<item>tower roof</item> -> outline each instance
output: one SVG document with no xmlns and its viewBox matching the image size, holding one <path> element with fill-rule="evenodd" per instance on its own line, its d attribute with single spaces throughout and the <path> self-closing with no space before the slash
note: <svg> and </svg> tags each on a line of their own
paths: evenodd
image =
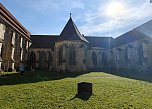
<svg viewBox="0 0 152 109">
<path fill-rule="evenodd" d="M 73 21 L 71 17 L 71 13 L 70 16 L 70 17 L 62 32 L 61 32 L 59 40 L 61 41 L 62 40 L 81 40 L 87 42 L 88 42 L 86 38 L 82 35 L 81 34 Z"/>
</svg>

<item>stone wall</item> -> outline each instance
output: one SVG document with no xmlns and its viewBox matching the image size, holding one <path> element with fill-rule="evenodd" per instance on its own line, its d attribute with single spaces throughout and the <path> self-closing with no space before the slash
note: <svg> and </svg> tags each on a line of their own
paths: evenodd
<svg viewBox="0 0 152 109">
<path fill-rule="evenodd" d="M 107 49 L 104 49 L 96 47 L 92 47 L 91 49 L 87 50 L 86 63 L 87 68 L 89 71 L 89 69 L 93 71 L 101 71 L 103 69 L 107 68 L 109 64 L 108 65 L 109 54 Z M 96 56 L 96 60 L 93 59 L 93 54 L 97 55 Z"/>
<path fill-rule="evenodd" d="M 35 68 L 45 70 L 51 70 L 53 65 L 51 64 L 53 63 L 52 60 L 52 49 L 47 49 L 43 48 L 45 49 L 39 48 L 41 49 L 37 48 L 35 49 L 33 48 L 29 50 L 28 63 L 29 63 L 28 67 L 31 67 L 33 64 Z M 32 59 L 31 58 L 36 58 L 32 60 L 36 60 L 33 62 L 32 61 L 31 63 Z M 34 53 L 35 57 L 31 57 L 31 55 L 33 55 Z"/>
<path fill-rule="evenodd" d="M 21 38 L 24 38 L 25 42 L 30 40 L 23 37 L 25 36 L 23 36 L 12 28 L 11 26 L 0 23 L 0 49 L 1 57 L 0 62 L 1 60 L 0 65 L 0 69 L 4 70 L 5 71 L 10 71 L 18 69 L 19 65 L 22 60 L 21 59 L 21 53 L 24 57 L 23 57 L 25 60 L 25 55 L 27 54 L 26 46 L 27 48 L 26 44 L 21 45 L 24 47 L 19 46 L 22 44 L 20 44 L 21 42 Z M 21 52 L 22 48 L 25 49 L 26 52 L 23 53 Z"/>
<path fill-rule="evenodd" d="M 152 54 L 151 56 L 152 52 L 151 50 L 152 44 L 152 39 L 150 38 L 146 38 L 144 39 L 138 40 L 121 46 L 114 48 L 111 50 L 114 54 L 114 58 L 115 62 L 114 62 L 116 66 L 114 67 L 117 69 L 136 70 L 134 71 L 143 72 L 149 70 L 149 72 L 152 68 L 151 67 L 152 63 L 151 59 L 152 61 Z"/>
<path fill-rule="evenodd" d="M 4 35 L 6 27 L 4 24 L 0 23 L 0 71 L 2 71 L 1 67 L 2 69 L 2 59 L 3 55 L 4 43 Z"/>
<path fill-rule="evenodd" d="M 76 41 L 77 40 L 73 41 L 64 41 L 58 42 L 55 44 L 54 57 L 54 61 L 52 62 L 56 62 L 53 64 L 55 64 L 54 66 L 57 71 L 64 70 L 73 72 L 77 71 L 76 72 L 86 71 L 86 51 L 88 48 L 88 47 L 87 43 L 85 43 L 81 41 Z M 76 59 L 75 65 L 72 65 L 68 62 L 70 61 L 69 58 L 70 56 L 69 55 L 70 47 L 74 47 L 75 49 L 75 59 L 76 57 L 75 61 Z M 61 65 L 59 63 L 59 49 L 62 45 L 63 47 L 63 53 L 62 56 L 63 54 L 62 58 L 63 56 L 63 61 Z"/>
<path fill-rule="evenodd" d="M 152 39 L 150 38 L 146 38 L 144 39 L 138 40 L 127 44 L 110 49 L 105 49 L 97 47 L 91 47 L 87 46 L 90 44 L 79 41 L 63 41 L 55 43 L 55 46 L 53 50 L 48 48 L 49 49 L 42 49 L 44 48 L 38 49 L 30 49 L 30 54 L 32 51 L 35 55 L 36 61 L 36 67 L 41 69 L 45 68 L 49 70 L 62 71 L 78 72 L 89 71 L 100 71 L 112 69 L 119 70 L 127 71 L 131 70 L 135 71 L 142 72 L 149 70 L 150 71 L 152 70 L 151 65 L 152 67 L 152 51 L 150 50 L 152 46 Z M 71 46 L 75 48 L 75 59 L 76 61 L 74 65 L 71 65 L 69 61 L 70 59 L 70 50 Z M 62 53 L 58 52 L 60 51 L 60 47 L 62 47 Z M 62 58 L 62 60 L 59 59 Z M 42 62 L 43 64 L 40 63 Z"/>
</svg>

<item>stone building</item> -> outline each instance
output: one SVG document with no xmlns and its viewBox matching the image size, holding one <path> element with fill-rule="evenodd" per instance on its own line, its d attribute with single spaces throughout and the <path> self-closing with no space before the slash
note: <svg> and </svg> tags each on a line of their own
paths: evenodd
<svg viewBox="0 0 152 109">
<path fill-rule="evenodd" d="M 152 20 L 116 38 L 108 37 L 84 36 L 86 35 L 81 34 L 71 17 L 71 15 L 67 23 L 62 31 L 60 35 L 30 35 L 30 32 L 25 29 L 5 7 L 0 4 L 0 69 L 7 71 L 17 70 L 21 61 L 25 62 L 28 68 L 32 66 L 38 69 L 54 71 L 65 71 L 76 72 L 91 71 L 114 70 L 121 70 L 125 71 L 130 70 L 139 71 L 137 72 L 151 71 L 152 69 Z"/>
<path fill-rule="evenodd" d="M 30 32 L 24 28 L 10 12 L 1 4 L 0 5 L 0 69 L 6 71 L 8 71 L 17 70 L 21 61 L 22 61 L 26 62 L 28 58 L 27 59 L 29 47 L 31 43 L 30 34 Z"/>
<path fill-rule="evenodd" d="M 45 69 L 59 71 L 81 72 L 86 71 L 98 71 L 110 69 L 119 70 L 134 70 L 142 72 L 142 71 L 146 71 L 151 70 L 152 62 L 152 20 L 126 33 L 116 38 L 108 37 L 85 36 L 81 34 L 70 16 L 69 20 L 68 21 L 60 35 L 31 35 L 32 42 L 33 42 L 30 48 L 29 59 L 29 66 L 33 66 L 40 69 Z"/>
</svg>

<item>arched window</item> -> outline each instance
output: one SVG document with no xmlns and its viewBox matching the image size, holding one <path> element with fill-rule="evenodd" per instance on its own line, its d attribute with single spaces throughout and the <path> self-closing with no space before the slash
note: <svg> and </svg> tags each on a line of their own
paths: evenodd
<svg viewBox="0 0 152 109">
<path fill-rule="evenodd" d="M 114 62 L 114 51 L 111 50 L 110 53 L 110 58 L 111 62 Z"/>
<path fill-rule="evenodd" d="M 34 52 L 31 52 L 30 55 L 29 59 L 30 61 L 30 68 L 31 66 L 36 67 L 35 64 L 36 66 L 36 56 Z"/>
<path fill-rule="evenodd" d="M 59 59 L 59 65 L 62 65 L 63 59 L 63 46 L 60 46 L 59 49 L 59 55 L 58 53 Z"/>
<path fill-rule="evenodd" d="M 128 48 L 129 50 L 128 46 L 125 50 L 125 62 L 128 63 Z"/>
<path fill-rule="evenodd" d="M 75 65 L 76 63 L 76 53 L 74 45 L 73 47 L 72 45 L 69 49 L 69 64 L 71 65 Z"/>
<path fill-rule="evenodd" d="M 131 51 L 132 48 L 133 50 L 133 45 L 128 45 L 125 50 L 125 61 L 128 65 L 128 60 L 130 59 Z"/>
<path fill-rule="evenodd" d="M 100 59 L 99 57 L 99 63 L 102 64 L 102 52 L 100 50 L 99 55 Z"/>
<path fill-rule="evenodd" d="M 138 61 L 141 66 L 143 63 L 143 57 L 144 59 L 143 52 L 143 46 L 141 45 L 139 45 L 137 49 L 138 57 Z"/>
<path fill-rule="evenodd" d="M 41 53 L 40 51 L 40 61 L 39 59 L 40 63 L 38 64 L 40 64 L 40 68 L 43 69 L 47 68 L 46 67 L 46 54 L 43 50 Z"/>
<path fill-rule="evenodd" d="M 102 53 L 102 61 L 103 65 L 107 65 L 107 57 L 105 53 Z"/>
<path fill-rule="evenodd" d="M 92 54 L 92 59 L 93 65 L 97 65 L 97 56 L 94 51 Z"/>
<path fill-rule="evenodd" d="M 119 54 L 121 54 L 123 50 L 121 48 L 117 48 L 116 51 L 116 61 L 120 61 L 121 57 L 121 55 Z"/>
</svg>

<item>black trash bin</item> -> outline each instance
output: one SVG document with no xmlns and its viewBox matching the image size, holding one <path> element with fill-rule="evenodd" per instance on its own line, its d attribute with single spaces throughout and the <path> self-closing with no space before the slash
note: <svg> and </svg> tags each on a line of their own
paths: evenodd
<svg viewBox="0 0 152 109">
<path fill-rule="evenodd" d="M 85 82 L 82 82 L 78 83 L 78 95 L 90 95 L 91 97 L 92 93 L 92 83 Z"/>
</svg>

